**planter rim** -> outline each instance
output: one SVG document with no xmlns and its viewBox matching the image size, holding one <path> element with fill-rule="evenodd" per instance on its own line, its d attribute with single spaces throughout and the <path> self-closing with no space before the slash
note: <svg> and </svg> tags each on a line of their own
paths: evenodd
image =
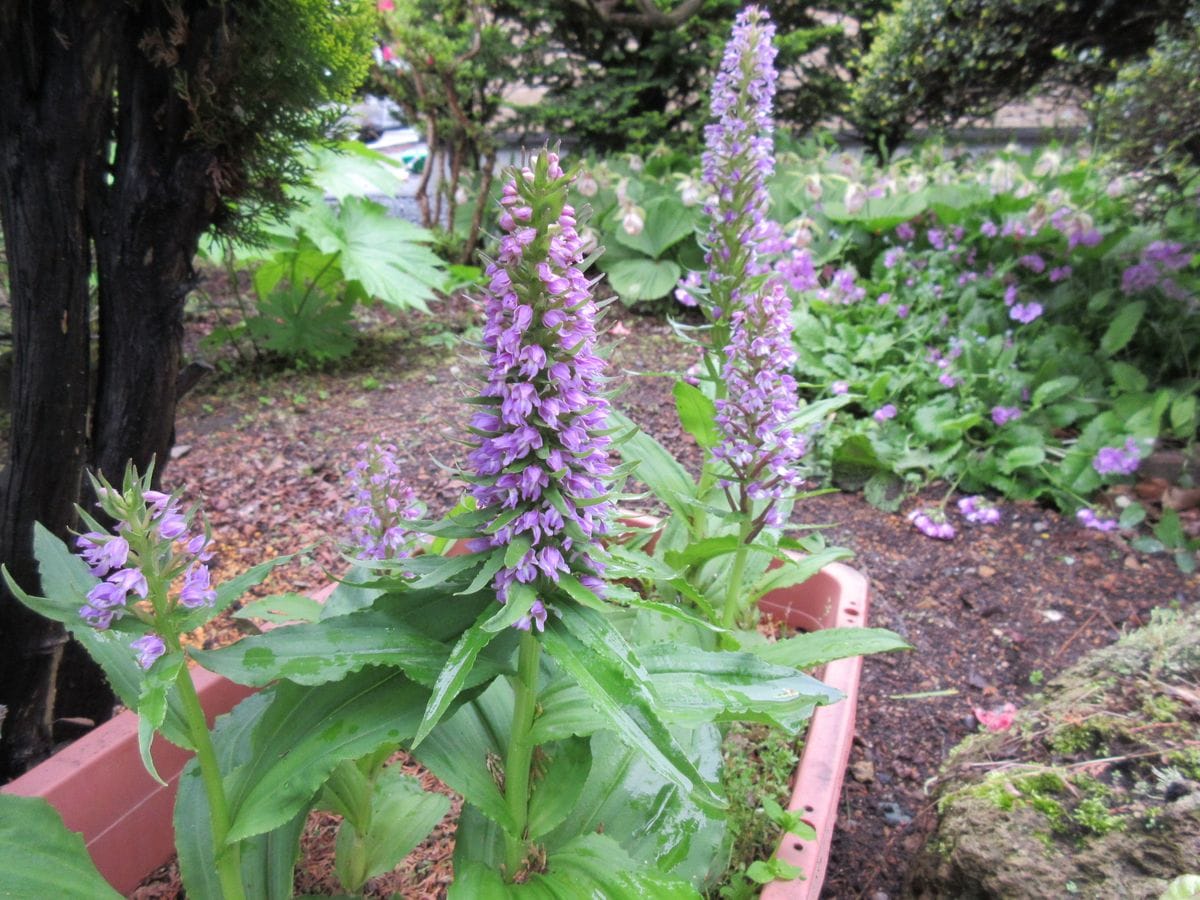
<svg viewBox="0 0 1200 900">
<path fill-rule="evenodd" d="M 829 860 L 843 782 L 853 741 L 862 661 L 862 656 L 828 662 L 819 678 L 845 695 L 842 700 L 816 709 L 810 722 L 787 810 L 803 813 L 803 820 L 815 830 L 816 838 L 810 841 L 790 833 L 783 836 L 776 857 L 803 870 L 803 879 L 771 882 L 761 893 L 762 900 L 815 900 L 819 897 Z M 760 609 L 768 616 L 783 619 L 787 624 L 807 630 L 832 627 L 865 627 L 869 606 L 869 581 L 864 574 L 842 563 L 832 563 L 804 584 L 769 594 L 760 601 Z"/>
</svg>

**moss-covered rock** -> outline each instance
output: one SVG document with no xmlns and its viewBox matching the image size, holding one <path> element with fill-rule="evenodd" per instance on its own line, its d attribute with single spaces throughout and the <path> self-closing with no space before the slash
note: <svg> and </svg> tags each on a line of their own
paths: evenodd
<svg viewBox="0 0 1200 900">
<path fill-rule="evenodd" d="M 1013 728 L 1005 733 L 972 735 L 954 751 L 935 785 L 939 823 L 909 874 L 907 893 L 910 897 L 1007 898 L 1086 897 L 1157 898 L 1177 875 L 1196 870 L 1200 844 L 1200 609 L 1184 614 L 1158 613 L 1150 625 L 1087 657 L 1053 681 L 1021 711 Z"/>
</svg>

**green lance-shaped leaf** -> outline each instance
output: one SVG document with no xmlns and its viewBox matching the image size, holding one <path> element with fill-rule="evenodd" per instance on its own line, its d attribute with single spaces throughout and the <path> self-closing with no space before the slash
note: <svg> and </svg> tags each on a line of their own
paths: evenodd
<svg viewBox="0 0 1200 900">
<path fill-rule="evenodd" d="M 335 871 L 342 885 L 353 892 L 360 892 L 365 881 L 392 869 L 421 841 L 428 836 L 450 809 L 450 799 L 444 795 L 425 791 L 418 780 L 393 768 L 384 770 L 374 781 L 371 796 L 371 826 L 362 834 L 346 821 L 339 829 L 336 841 Z"/>
<path fill-rule="evenodd" d="M 190 900 L 223 900 L 212 841 L 208 802 L 197 762 L 193 758 L 180 775 L 174 818 L 177 851 L 182 878 Z M 303 804 L 290 818 L 271 830 L 240 841 L 241 873 L 247 896 L 267 900 L 288 900 L 292 896 L 293 870 L 300 853 L 299 839 L 307 818 L 308 804 Z M 269 708 L 273 698 L 270 691 L 248 697 L 230 713 L 217 719 L 213 742 L 222 772 L 231 772 L 249 762 L 253 753 L 253 735 L 256 724 Z"/>
<path fill-rule="evenodd" d="M 698 445 L 703 448 L 713 448 L 721 442 L 722 434 L 716 423 L 716 404 L 698 388 L 683 381 L 677 381 L 673 389 L 673 393 L 680 422 L 684 429 L 696 439 Z"/>
<path fill-rule="evenodd" d="M 89 855 L 81 835 L 67 829 L 57 811 L 43 799 L 0 794 L 0 895 L 9 897 L 46 898 L 63 898 L 69 900 L 119 900 L 120 896 L 99 873 Z"/>
<path fill-rule="evenodd" d="M 421 633 L 389 610 L 372 609 L 310 625 L 295 625 L 276 629 L 266 635 L 247 637 L 228 647 L 212 651 L 197 651 L 193 655 L 202 666 L 242 684 L 263 686 L 282 677 L 301 684 L 314 685 L 334 681 L 370 665 L 387 665 L 401 669 L 415 682 L 431 687 L 449 658 L 450 647 Z"/>
<path fill-rule="evenodd" d="M 246 763 L 226 777 L 231 819 L 230 841 L 251 836 L 277 827 L 306 806 L 337 764 L 346 759 L 356 759 L 386 744 L 399 744 L 415 734 L 429 691 L 405 678 L 398 670 L 373 666 L 337 682 L 316 687 L 303 687 L 284 681 L 263 693 L 272 700 L 254 727 L 252 751 Z"/>
<path fill-rule="evenodd" d="M 886 629 L 853 627 L 831 628 L 797 635 L 780 641 L 755 645 L 752 649 L 756 655 L 767 662 L 799 669 L 810 669 L 835 660 L 868 654 L 913 649 L 910 645 L 898 635 Z"/>
<path fill-rule="evenodd" d="M 620 742 L 613 733 L 605 731 L 591 737 L 593 761 L 585 786 L 568 817 L 544 839 L 547 847 L 553 852 L 581 835 L 593 834 L 600 830 L 615 841 L 639 864 L 654 867 L 671 875 L 698 884 L 723 871 L 728 865 L 729 847 L 726 842 L 727 820 L 723 814 L 708 814 L 649 766 L 639 751 Z M 692 729 L 675 729 L 674 734 L 706 779 L 717 780 L 723 764 L 720 731 L 713 725 Z"/>
<path fill-rule="evenodd" d="M 618 449 L 624 459 L 638 462 L 636 477 L 648 486 L 654 495 L 668 505 L 674 513 L 686 519 L 691 515 L 682 498 L 694 496 L 696 485 L 684 467 L 653 437 L 637 429 L 633 422 L 617 410 L 610 408 L 609 419 L 611 426 L 626 429 L 634 429 L 630 435 L 619 442 Z"/>
<path fill-rule="evenodd" d="M 725 803 L 704 779 L 663 723 L 658 705 L 649 685 L 649 675 L 629 646 L 604 616 L 589 609 L 561 603 L 558 619 L 550 619 L 543 637 L 546 650 L 582 687 L 595 707 L 608 718 L 609 725 L 623 740 L 641 751 L 655 770 L 690 795 L 699 805 L 712 810 L 724 809 Z"/>
<path fill-rule="evenodd" d="M 145 630 L 116 629 L 98 631 L 86 625 L 79 617 L 79 610 L 97 579 L 90 575 L 87 565 L 70 551 L 64 543 L 38 522 L 34 527 L 34 549 L 46 597 L 35 597 L 24 592 L 3 569 L 4 578 L 13 596 L 34 611 L 65 626 L 101 667 L 118 698 L 130 709 L 137 709 L 146 675 L 137 662 L 129 642 Z M 193 747 L 176 692 L 172 691 L 167 696 L 167 710 L 161 724 L 161 733 L 173 743 L 186 749 Z"/>
</svg>

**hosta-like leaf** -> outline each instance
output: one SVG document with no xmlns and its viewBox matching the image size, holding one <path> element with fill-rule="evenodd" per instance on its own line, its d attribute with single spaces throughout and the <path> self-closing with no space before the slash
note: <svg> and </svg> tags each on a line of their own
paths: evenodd
<svg viewBox="0 0 1200 900">
<path fill-rule="evenodd" d="M 19 898 L 59 898 L 66 900 L 118 900 L 120 896 L 99 873 L 89 855 L 81 835 L 67 829 L 57 811 L 43 799 L 0 794 L 0 895 Z"/>
<path fill-rule="evenodd" d="M 539 840 L 563 821 L 576 806 L 592 764 L 591 741 L 585 738 L 573 738 L 540 747 L 543 758 L 538 775 L 532 780 L 529 807 L 528 831 L 530 840 Z"/>
<path fill-rule="evenodd" d="M 645 205 L 644 227 L 636 234 L 631 234 L 622 227 L 618 227 L 613 233 L 619 243 L 638 251 L 653 260 L 658 260 L 667 250 L 694 233 L 697 221 L 696 208 L 685 207 L 676 196 L 666 195 L 651 199 Z"/>
<path fill-rule="evenodd" d="M 682 270 L 678 264 L 670 260 L 657 260 L 640 258 L 616 261 L 606 271 L 612 288 L 627 304 L 639 301 L 659 299 L 668 295 L 675 287 L 682 275 Z"/>
</svg>

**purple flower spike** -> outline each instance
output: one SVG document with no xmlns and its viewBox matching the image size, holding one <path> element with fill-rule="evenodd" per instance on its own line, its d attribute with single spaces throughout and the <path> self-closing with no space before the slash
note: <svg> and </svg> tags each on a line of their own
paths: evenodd
<svg viewBox="0 0 1200 900">
<path fill-rule="evenodd" d="M 709 278 L 709 316 L 716 321 L 719 310 L 729 310 L 735 296 L 752 279 L 768 272 L 763 244 L 775 244 L 779 227 L 768 218 L 769 199 L 766 183 L 774 171 L 772 104 L 776 86 L 774 29 L 765 10 L 750 5 L 738 15 L 713 87 L 711 110 L 713 120 L 705 129 L 705 150 L 702 155 L 702 178 L 713 197 L 704 208 L 711 224 L 705 241 Z"/>
<path fill-rule="evenodd" d="M 148 634 L 131 642 L 130 647 L 137 652 L 137 662 L 144 670 L 148 670 L 156 660 L 165 654 L 166 647 L 162 638 L 155 634 Z"/>
<path fill-rule="evenodd" d="M 370 444 L 364 442 L 355 449 L 362 455 L 347 474 L 352 488 L 352 504 L 343 518 L 350 527 L 352 543 L 357 547 L 359 558 L 379 560 L 405 558 L 411 554 L 414 536 L 402 523 L 420 518 L 425 508 L 417 499 L 414 491 L 402 476 L 396 457 L 397 449 L 394 445 L 382 442 Z"/>
<path fill-rule="evenodd" d="M 487 267 L 486 320 L 483 336 L 490 376 L 480 398 L 483 410 L 471 422 L 479 441 L 469 455 L 478 507 L 496 513 L 488 543 L 493 547 L 529 542 L 517 566 L 501 568 L 494 580 L 498 598 L 505 603 L 513 583 L 528 584 L 541 594 L 567 574 L 601 588 L 602 563 L 588 555 L 592 540 L 608 532 L 610 467 L 606 429 L 608 402 L 602 394 L 604 362 L 595 352 L 597 306 L 591 295 L 592 284 L 579 269 L 584 254 L 573 208 L 565 202 L 570 178 L 563 173 L 557 154 L 546 150 L 533 165 L 512 176 L 502 190 L 501 205 L 507 210 L 533 210 L 524 220 L 513 211 L 497 259 Z M 548 609 L 540 598 L 516 626 L 543 629 Z"/>
<path fill-rule="evenodd" d="M 716 421 L 725 438 L 713 451 L 713 456 L 726 462 L 750 499 L 778 501 L 803 481 L 795 465 L 807 450 L 805 437 L 795 432 L 789 423 L 796 413 L 796 385 L 790 373 L 796 359 L 791 340 L 791 303 L 781 283 L 773 280 L 761 293 L 750 293 L 734 311 L 723 373 L 729 397 L 716 400 Z"/>
</svg>

